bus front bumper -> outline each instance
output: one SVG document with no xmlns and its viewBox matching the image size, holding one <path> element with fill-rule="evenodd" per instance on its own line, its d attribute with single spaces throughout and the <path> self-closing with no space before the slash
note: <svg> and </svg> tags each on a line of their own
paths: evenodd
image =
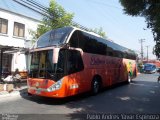
<svg viewBox="0 0 160 120">
<path fill-rule="evenodd" d="M 40 88 L 32 87 L 28 87 L 28 93 L 30 93 L 30 94 L 39 96 L 50 97 L 60 98 L 65 97 L 63 93 L 62 94 L 59 90 L 53 91 L 49 91 L 48 89 Z"/>
</svg>

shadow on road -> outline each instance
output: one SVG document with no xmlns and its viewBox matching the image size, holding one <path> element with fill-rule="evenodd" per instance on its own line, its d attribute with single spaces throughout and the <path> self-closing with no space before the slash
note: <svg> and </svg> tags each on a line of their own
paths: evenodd
<svg viewBox="0 0 160 120">
<path fill-rule="evenodd" d="M 77 111 L 73 112 L 75 113 L 68 115 L 72 118 L 70 119 L 78 119 L 77 115 L 74 114 L 83 114 L 82 115 L 82 116 L 87 113 L 97 113 L 116 114 L 159 114 L 160 110 L 160 101 L 159 103 L 160 97 L 160 83 L 154 82 L 138 81 L 134 81 L 129 85 L 120 87 L 106 91 L 96 96 L 89 97 L 91 98 L 89 99 L 84 99 L 77 104 L 78 103 L 67 104 L 67 107 L 70 108 L 77 108 Z M 88 116 L 86 115 L 85 115 L 86 117 Z"/>
<path fill-rule="evenodd" d="M 160 83 L 157 82 L 156 79 L 157 76 L 153 75 L 155 77 L 153 81 L 150 76 L 146 75 L 142 75 L 142 78 L 138 78 L 138 80 L 135 80 L 130 84 L 117 85 L 110 88 L 108 88 L 104 90 L 97 95 L 96 96 L 92 96 L 88 93 L 83 94 L 63 99 L 59 99 L 40 97 L 36 96 L 28 97 L 26 94 L 26 90 L 21 91 L 21 96 L 25 99 L 35 102 L 39 104 L 50 105 L 63 105 L 67 108 L 71 109 L 75 109 L 73 113 L 67 115 L 68 118 L 73 119 L 81 119 L 85 117 L 87 117 L 85 113 L 95 113 L 116 114 L 120 114 L 122 113 L 127 114 L 131 113 L 138 114 L 149 114 L 147 113 L 154 114 L 159 114 L 160 112 L 160 101 L 159 103 L 160 97 Z"/>
<path fill-rule="evenodd" d="M 22 98 L 35 102 L 39 104 L 52 105 L 62 105 L 66 104 L 70 102 L 76 102 L 84 100 L 82 99 L 86 99 L 92 97 L 94 97 L 89 93 L 91 92 L 88 92 L 77 95 L 65 98 L 52 98 L 39 96 L 33 95 L 29 96 L 27 93 L 27 87 L 26 89 L 20 90 L 20 94 Z M 99 95 L 102 94 L 108 90 L 109 90 L 119 87 L 123 85 L 126 85 L 126 83 L 121 83 L 107 88 L 105 88 L 102 90 L 101 91 L 99 94 Z"/>
</svg>

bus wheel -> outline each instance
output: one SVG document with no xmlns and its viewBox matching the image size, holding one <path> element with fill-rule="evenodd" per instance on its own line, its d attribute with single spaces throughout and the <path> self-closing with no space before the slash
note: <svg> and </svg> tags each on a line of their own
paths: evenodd
<svg viewBox="0 0 160 120">
<path fill-rule="evenodd" d="M 128 73 L 128 83 L 132 83 L 130 82 L 132 81 L 130 73 Z"/>
<path fill-rule="evenodd" d="M 100 84 L 99 80 L 95 77 L 92 82 L 92 94 L 95 95 L 99 92 L 100 88 Z"/>
<path fill-rule="evenodd" d="M 27 93 L 28 96 L 32 96 L 32 94 L 28 92 Z"/>
</svg>

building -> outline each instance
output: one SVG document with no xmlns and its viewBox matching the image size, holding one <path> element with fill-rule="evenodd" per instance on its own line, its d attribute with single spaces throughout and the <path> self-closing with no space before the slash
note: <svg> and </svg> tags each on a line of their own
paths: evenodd
<svg viewBox="0 0 160 120">
<path fill-rule="evenodd" d="M 158 60 L 147 60 L 149 61 L 145 60 L 143 61 L 144 65 L 146 63 L 150 63 L 155 64 L 157 68 L 160 68 L 160 61 Z"/>
<path fill-rule="evenodd" d="M 31 3 L 27 2 L 29 3 L 19 0 L 0 0 L 0 77 L 7 76 L 5 75 L 10 74 L 13 72 L 18 68 L 20 72 L 26 72 L 28 69 L 28 57 L 25 53 L 25 50 L 31 47 L 32 45 L 32 35 L 29 33 L 32 31 L 36 31 L 38 23 L 39 25 L 43 16 L 43 15 L 40 11 L 36 10 L 34 6 L 31 7 Z"/>
</svg>

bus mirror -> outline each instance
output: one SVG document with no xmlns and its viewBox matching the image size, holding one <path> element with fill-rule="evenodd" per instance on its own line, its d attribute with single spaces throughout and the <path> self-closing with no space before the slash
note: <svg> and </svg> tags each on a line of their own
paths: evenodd
<svg viewBox="0 0 160 120">
<path fill-rule="evenodd" d="M 57 63 L 58 61 L 59 52 L 60 48 L 54 48 L 53 51 L 53 63 Z"/>
</svg>

